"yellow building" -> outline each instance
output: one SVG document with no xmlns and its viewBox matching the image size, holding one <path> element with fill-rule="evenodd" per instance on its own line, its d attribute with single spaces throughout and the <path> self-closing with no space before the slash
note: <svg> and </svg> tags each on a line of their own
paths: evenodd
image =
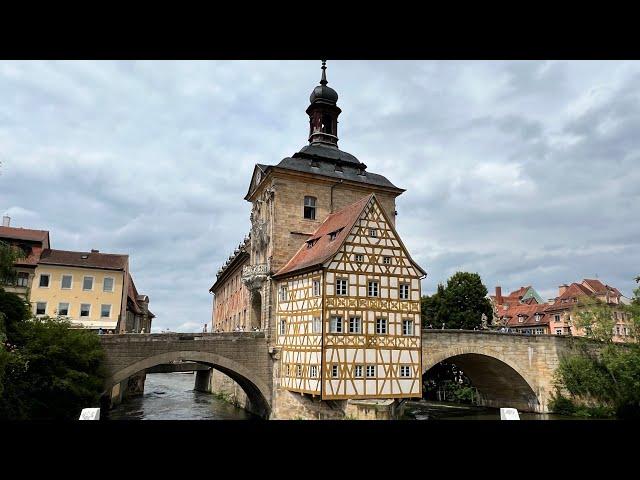
<svg viewBox="0 0 640 480">
<path fill-rule="evenodd" d="M 17 276 L 9 285 L 4 281 L 3 289 L 22 295 L 31 305 L 35 316 L 66 317 L 76 326 L 94 330 L 103 329 L 115 333 L 150 332 L 153 315 L 148 309 L 149 297 L 138 293 L 129 271 L 129 260 L 127 255 L 101 253 L 97 250 L 82 252 L 49 249 L 49 231 L 10 227 L 9 220 L 6 216 L 0 231 L 0 239 L 21 249 L 26 256 L 15 264 Z"/>
</svg>

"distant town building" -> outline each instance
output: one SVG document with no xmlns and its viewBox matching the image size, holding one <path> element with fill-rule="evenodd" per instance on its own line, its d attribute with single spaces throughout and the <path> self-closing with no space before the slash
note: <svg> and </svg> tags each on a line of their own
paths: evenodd
<svg viewBox="0 0 640 480">
<path fill-rule="evenodd" d="M 615 321 L 613 332 L 613 342 L 625 342 L 630 333 L 629 314 L 622 308 L 628 301 L 617 288 L 606 285 L 596 279 L 585 279 L 580 283 L 563 284 L 559 287 L 558 296 L 545 302 L 532 286 L 523 287 L 503 296 L 500 285 L 496 287 L 495 295 L 491 295 L 490 299 L 493 307 L 493 328 L 506 328 L 517 333 L 536 334 L 547 334 L 585 336 L 586 332 L 582 329 L 577 327 L 573 322 L 577 309 L 581 308 L 580 298 L 589 298 L 601 301 L 610 308 L 612 317 Z"/>
<path fill-rule="evenodd" d="M 15 292 L 29 302 L 35 316 L 66 317 L 76 326 L 94 330 L 111 330 L 115 333 L 149 332 L 154 314 L 148 310 L 149 297 L 139 294 L 129 271 L 129 256 L 125 255 L 101 253 L 97 250 L 80 252 L 51 249 L 48 231 L 11 227 L 6 219 L 0 230 L 0 240 L 20 248 L 25 254 L 25 258 L 16 262 L 17 278 L 12 284 L 3 283 L 5 290 Z"/>
</svg>

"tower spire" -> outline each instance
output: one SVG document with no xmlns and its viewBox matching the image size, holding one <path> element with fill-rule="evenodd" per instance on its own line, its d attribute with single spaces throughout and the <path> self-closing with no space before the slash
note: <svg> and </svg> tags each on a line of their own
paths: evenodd
<svg viewBox="0 0 640 480">
<path fill-rule="evenodd" d="M 320 82 L 321 85 L 326 85 L 328 82 L 326 78 L 326 60 L 322 60 L 322 67 L 321 65 L 322 72 L 322 76 Z"/>
</svg>

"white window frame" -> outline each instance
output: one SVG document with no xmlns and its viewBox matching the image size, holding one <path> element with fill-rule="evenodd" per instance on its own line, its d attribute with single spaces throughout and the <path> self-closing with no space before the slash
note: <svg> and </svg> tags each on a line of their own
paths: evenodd
<svg viewBox="0 0 640 480">
<path fill-rule="evenodd" d="M 34 302 L 36 303 L 35 307 L 35 315 L 38 316 L 38 315 L 42 316 L 46 315 L 47 307 L 48 306 L 48 302 L 44 301 L 46 302 L 38 301 L 40 302 Z M 44 313 L 38 313 L 38 304 L 44 304 Z M 42 287 L 45 288 L 47 287 Z"/>
<path fill-rule="evenodd" d="M 379 335 L 386 335 L 388 332 L 388 323 L 387 318 L 382 317 L 378 317 L 377 319 L 376 317 L 376 334 Z M 380 327 L 385 327 L 383 328 Z"/>
<path fill-rule="evenodd" d="M 80 318 L 89 318 L 91 317 L 92 305 L 91 303 L 88 304 L 82 303 L 80 304 L 79 317 Z M 82 314 L 82 307 L 86 305 L 90 306 L 89 307 L 88 315 L 84 316 Z"/>
<path fill-rule="evenodd" d="M 402 300 L 409 300 L 410 296 L 410 285 L 406 283 L 400 283 L 399 286 L 399 299 Z"/>
<path fill-rule="evenodd" d="M 376 365 L 366 365 L 366 378 L 375 378 L 376 376 Z"/>
<path fill-rule="evenodd" d="M 111 318 L 111 314 L 112 306 L 111 304 L 101 304 L 100 313 L 100 318 Z M 108 316 L 103 316 L 103 308 L 104 306 L 108 306 L 109 308 L 109 312 Z"/>
<path fill-rule="evenodd" d="M 364 366 L 360 364 L 354 366 L 354 378 L 363 378 L 364 376 Z"/>
<path fill-rule="evenodd" d="M 280 288 L 280 301 L 283 302 L 287 301 L 288 291 L 288 286 L 286 285 L 281 285 Z"/>
<path fill-rule="evenodd" d="M 286 335 L 286 322 L 287 324 L 286 318 L 280 318 L 279 325 L 279 335 Z"/>
<path fill-rule="evenodd" d="M 412 319 L 403 319 L 402 322 L 402 335 L 405 336 L 413 336 L 414 334 L 414 320 Z M 409 327 L 411 328 L 406 328 L 407 325 L 411 326 Z"/>
<path fill-rule="evenodd" d="M 38 287 L 41 288 L 50 288 L 51 286 L 51 274 L 49 273 L 40 273 L 39 276 Z M 42 277 L 47 277 L 48 279 L 47 286 L 43 286 L 41 285 L 42 281 Z"/>
<path fill-rule="evenodd" d="M 93 276 L 85 275 L 84 277 L 83 275 L 82 286 L 82 290 L 85 291 L 92 291 L 94 290 L 95 282 L 95 277 Z M 85 286 L 85 279 L 88 279 L 86 278 L 91 278 L 91 287 L 90 289 L 86 289 Z"/>
<path fill-rule="evenodd" d="M 367 286 L 367 293 L 369 297 L 377 298 L 380 294 L 379 282 L 376 280 L 369 280 Z M 372 291 L 374 293 L 376 294 L 372 294 Z M 373 289 L 371 288 L 374 287 Z"/>
<path fill-rule="evenodd" d="M 390 256 L 383 256 L 383 264 L 387 265 L 391 265 L 392 263 L 392 257 Z"/>
<path fill-rule="evenodd" d="M 312 283 L 312 288 L 313 296 L 317 296 L 316 297 L 321 295 L 321 291 L 320 280 L 313 280 Z"/>
<path fill-rule="evenodd" d="M 348 293 L 348 281 L 347 279 L 339 278 L 341 279 L 336 279 L 336 295 L 342 296 L 346 296 Z M 340 286 L 344 286 L 344 289 L 341 289 Z"/>
<path fill-rule="evenodd" d="M 302 365 L 300 364 L 296 364 L 296 377 L 302 377 Z"/>
<path fill-rule="evenodd" d="M 339 376 L 339 368 L 338 364 L 332 364 L 331 367 L 331 377 L 334 378 L 338 378 Z"/>
<path fill-rule="evenodd" d="M 317 365 L 310 365 L 310 377 L 313 378 L 317 378 Z"/>
<path fill-rule="evenodd" d="M 113 293 L 115 290 L 115 277 L 109 276 L 105 276 L 103 279 L 103 292 L 108 293 Z M 104 281 L 108 279 L 111 279 L 112 283 L 112 287 L 111 290 L 105 290 L 105 283 Z"/>
<path fill-rule="evenodd" d="M 555 334 L 558 335 L 562 335 L 562 328 L 556 328 L 555 330 Z"/>
<path fill-rule="evenodd" d="M 19 287 L 28 287 L 29 283 L 29 273 L 27 272 L 17 272 L 16 279 L 16 286 Z"/>
<path fill-rule="evenodd" d="M 349 319 L 349 333 L 352 334 L 361 334 L 362 332 L 362 320 L 360 316 L 350 316 Z"/>
<path fill-rule="evenodd" d="M 369 237 L 378 238 L 377 233 L 377 229 L 375 228 L 369 228 Z"/>
<path fill-rule="evenodd" d="M 404 364 L 406 365 L 400 365 L 400 377 L 403 378 L 410 378 L 411 376 L 411 367 L 412 366 Z"/>
<path fill-rule="evenodd" d="M 343 333 L 344 331 L 344 326 L 343 317 L 340 315 L 331 315 L 330 320 L 330 332 L 328 333 Z"/>
<path fill-rule="evenodd" d="M 63 274 L 61 275 L 60 284 L 60 289 L 63 290 L 71 290 L 73 287 L 73 275 L 71 274 Z M 63 285 L 63 281 L 65 277 L 69 277 L 71 278 L 70 285 L 69 287 L 64 287 Z"/>
<path fill-rule="evenodd" d="M 354 261 L 358 263 L 360 263 L 364 262 L 364 254 L 363 254 L 357 253 L 359 254 L 354 254 Z"/>
<path fill-rule="evenodd" d="M 322 321 L 320 316 L 316 316 L 312 317 L 312 333 L 322 333 Z"/>
<path fill-rule="evenodd" d="M 57 315 L 62 316 L 68 317 L 69 315 L 71 304 L 68 302 L 59 302 L 58 305 L 57 311 Z M 61 308 L 59 307 L 62 305 L 67 305 L 67 313 L 65 314 L 61 314 L 60 312 Z"/>
</svg>

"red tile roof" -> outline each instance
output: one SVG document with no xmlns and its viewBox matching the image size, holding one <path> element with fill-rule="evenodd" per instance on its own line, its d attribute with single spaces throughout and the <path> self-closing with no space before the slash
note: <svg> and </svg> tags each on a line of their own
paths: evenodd
<svg viewBox="0 0 640 480">
<path fill-rule="evenodd" d="M 0 226 L 0 238 L 40 242 L 47 242 L 48 244 L 49 232 L 48 231 L 19 228 L 12 227 Z"/>
<path fill-rule="evenodd" d="M 511 306 L 505 311 L 499 311 L 499 318 L 510 317 L 507 322 L 507 326 L 526 326 L 545 325 L 549 323 L 549 315 L 546 314 L 547 304 L 523 304 Z M 542 315 L 539 321 L 534 320 L 536 314 Z M 519 322 L 519 315 L 525 315 L 523 322 Z"/>
<path fill-rule="evenodd" d="M 373 197 L 373 193 L 357 201 L 328 216 L 318 228 L 305 242 L 287 264 L 273 276 L 276 277 L 315 266 L 319 266 L 336 254 L 365 208 Z M 340 230 L 334 240 L 330 240 L 329 234 Z M 315 240 L 312 247 L 308 248 L 308 242 Z"/>
<path fill-rule="evenodd" d="M 603 293 L 603 294 L 607 292 L 607 287 L 598 280 L 596 279 L 584 279 L 582 283 L 587 285 L 586 286 L 586 287 L 591 289 L 593 292 L 598 293 Z"/>
<path fill-rule="evenodd" d="M 99 253 L 95 252 L 81 252 L 47 249 L 42 252 L 40 259 L 39 264 L 74 266 L 77 267 L 94 268 L 116 270 L 125 270 L 128 263 L 128 255 Z"/>
</svg>

